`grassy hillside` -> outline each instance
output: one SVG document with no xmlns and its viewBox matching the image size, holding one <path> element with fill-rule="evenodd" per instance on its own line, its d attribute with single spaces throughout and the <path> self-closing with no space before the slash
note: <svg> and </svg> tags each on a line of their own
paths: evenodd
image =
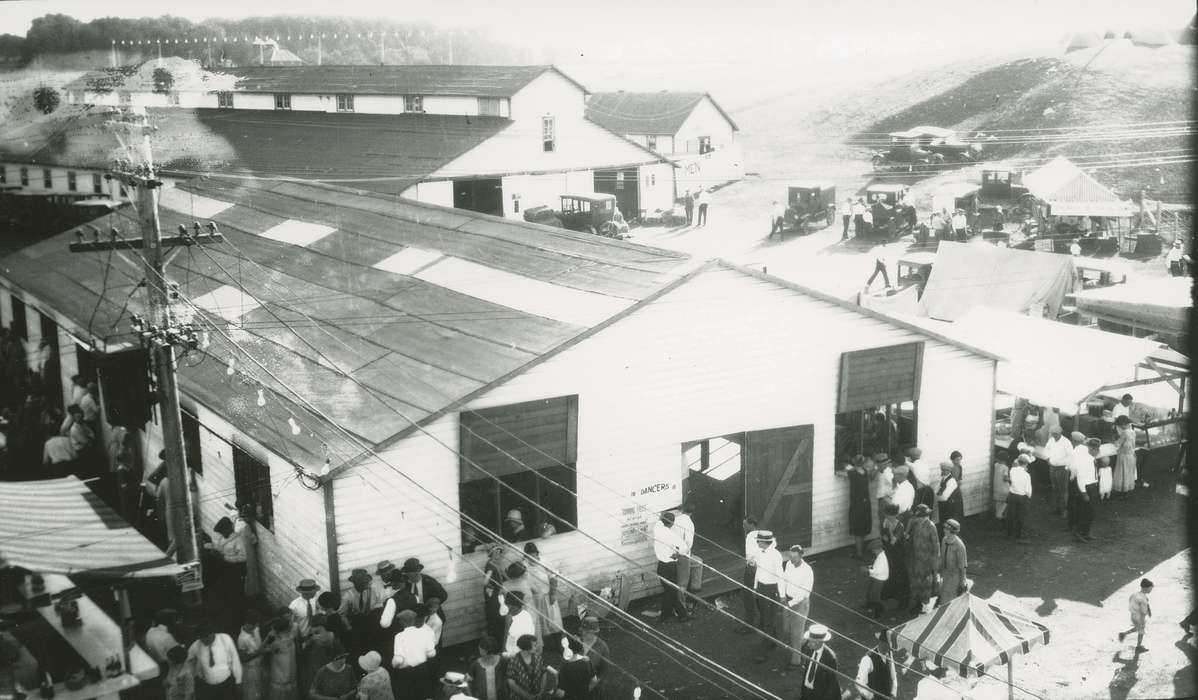
<svg viewBox="0 0 1198 700">
<path fill-rule="evenodd" d="M 1030 166 L 1056 154 L 1103 165 L 1094 169 L 1094 176 L 1125 196 L 1147 187 L 1166 200 L 1184 201 L 1191 185 L 1191 163 L 1137 164 L 1123 162 L 1130 158 L 1152 159 L 1189 153 L 1189 136 L 1179 131 L 1155 135 L 1145 134 L 1146 123 L 1193 119 L 1194 84 L 1191 72 L 1194 55 L 1193 47 L 1171 46 L 1157 49 L 1137 47 L 1125 42 L 1112 42 L 1096 48 L 1060 56 L 1020 59 L 981 70 L 958 84 L 880 116 L 849 139 L 851 144 L 876 145 L 886 132 L 927 124 L 969 132 L 1024 136 L 1011 142 L 986 144 L 986 158 L 1025 158 Z M 1079 138 L 1078 128 L 1112 124 L 1131 125 L 1103 132 L 1108 136 L 1102 140 Z M 921 79 L 913 77 L 892 89 L 918 88 Z"/>
</svg>

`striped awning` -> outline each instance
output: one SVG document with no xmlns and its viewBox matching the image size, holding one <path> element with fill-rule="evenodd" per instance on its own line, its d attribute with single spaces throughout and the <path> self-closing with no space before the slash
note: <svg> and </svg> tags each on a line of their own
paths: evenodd
<svg viewBox="0 0 1198 700">
<path fill-rule="evenodd" d="M 1015 615 L 966 592 L 945 605 L 889 631 L 890 642 L 893 648 L 906 650 L 915 657 L 954 669 L 964 677 L 971 669 L 979 675 L 988 668 L 1009 663 L 1013 655 L 1025 654 L 1034 646 L 1048 643 L 1050 634 L 1046 626 Z"/>
<path fill-rule="evenodd" d="M 65 478 L 36 481 L 0 482 L 0 566 L 17 566 L 37 572 L 69 575 L 88 574 L 118 577 L 138 577 L 173 576 L 181 572 L 181 568 L 104 503 L 78 478 L 69 476 Z"/>
</svg>

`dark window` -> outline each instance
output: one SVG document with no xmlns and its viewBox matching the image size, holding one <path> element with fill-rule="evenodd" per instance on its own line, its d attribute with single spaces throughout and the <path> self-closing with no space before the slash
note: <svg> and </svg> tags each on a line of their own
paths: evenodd
<svg viewBox="0 0 1198 700">
<path fill-rule="evenodd" d="M 711 152 L 713 149 L 711 144 L 711 140 L 709 136 L 700 136 L 698 139 L 698 150 L 699 154 L 705 154 Z"/>
<path fill-rule="evenodd" d="M 503 515 L 513 509 L 520 509 L 531 539 L 544 524 L 550 524 L 560 533 L 577 527 L 576 475 L 577 441 L 577 396 L 568 396 L 461 413 L 460 419 L 460 507 L 463 514 L 463 551 L 471 551 L 491 536 L 479 531 L 467 518 L 478 521 L 486 529 L 501 533 Z"/>
<path fill-rule="evenodd" d="M 28 175 L 28 168 L 22 167 L 20 170 L 20 184 L 23 186 L 28 186 L 29 182 Z"/>
<path fill-rule="evenodd" d="M 15 296 L 11 296 L 12 316 L 10 327 L 21 340 L 28 340 L 28 333 L 26 315 L 26 307 L 23 300 Z"/>
<path fill-rule="evenodd" d="M 94 194 L 102 194 L 103 190 L 102 182 L 102 178 L 101 174 L 97 173 L 92 173 L 92 188 Z"/>
<path fill-rule="evenodd" d="M 404 111 L 407 112 L 423 113 L 424 112 L 422 95 L 404 95 Z"/>
<path fill-rule="evenodd" d="M 351 94 L 341 94 L 336 96 L 337 106 L 337 111 L 346 111 L 350 112 L 354 111 L 354 96 Z"/>
<path fill-rule="evenodd" d="M 836 426 L 836 468 L 842 467 L 846 460 L 859 453 L 869 456 L 881 452 L 892 454 L 900 448 L 914 444 L 916 436 L 917 409 L 922 366 L 923 342 L 905 344 L 844 353 L 841 358 Z"/>
<path fill-rule="evenodd" d="M 185 456 L 187 466 L 198 474 L 203 475 L 203 466 L 200 433 L 200 426 L 197 417 L 185 410 L 181 410 L 181 414 Z"/>
<path fill-rule="evenodd" d="M 918 401 L 907 402 L 887 404 L 865 409 L 836 414 L 835 427 L 835 469 L 843 469 L 854 456 L 860 454 L 871 457 L 879 453 L 895 456 L 903 449 L 916 445 Z"/>
<path fill-rule="evenodd" d="M 255 458 L 235 444 L 232 448 L 235 481 L 236 505 L 239 509 L 246 505 L 252 505 L 257 523 L 273 532 L 273 502 L 269 466 Z"/>
<path fill-rule="evenodd" d="M 233 93 L 231 92 L 225 91 L 217 93 L 218 101 L 218 108 L 234 108 Z"/>
<path fill-rule="evenodd" d="M 43 169 L 43 185 L 45 189 L 52 189 L 53 185 L 52 176 L 52 171 L 49 169 Z"/>
<path fill-rule="evenodd" d="M 291 110 L 291 94 L 274 94 L 274 105 L 276 110 Z"/>
<path fill-rule="evenodd" d="M 0 164 L 0 184 L 7 184 L 7 173 L 6 166 Z"/>
<path fill-rule="evenodd" d="M 657 150 L 657 135 L 646 135 L 646 147 L 651 150 Z"/>
<path fill-rule="evenodd" d="M 67 182 L 68 190 L 73 192 L 77 190 L 77 179 L 75 171 L 68 171 L 67 176 Z"/>
<path fill-rule="evenodd" d="M 548 152 L 552 152 L 556 150 L 555 127 L 555 119 L 551 116 L 543 116 L 542 121 L 543 145 L 543 151 Z"/>
</svg>

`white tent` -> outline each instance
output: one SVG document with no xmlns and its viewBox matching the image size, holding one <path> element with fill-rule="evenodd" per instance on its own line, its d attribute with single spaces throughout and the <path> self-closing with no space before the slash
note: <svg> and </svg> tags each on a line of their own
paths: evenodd
<svg viewBox="0 0 1198 700">
<path fill-rule="evenodd" d="M 1138 46 L 1153 47 L 1159 47 L 1168 45 L 1174 43 L 1173 39 L 1165 29 L 1154 29 L 1146 29 L 1132 30 L 1130 38 L 1132 43 Z"/>
<path fill-rule="evenodd" d="M 1023 177 L 1023 183 L 1032 195 L 1050 206 L 1050 216 L 1077 216 L 1122 217 L 1130 216 L 1137 210 L 1134 206 L 1122 200 L 1114 193 L 1063 156 L 1058 156 L 1047 164 Z"/>
</svg>

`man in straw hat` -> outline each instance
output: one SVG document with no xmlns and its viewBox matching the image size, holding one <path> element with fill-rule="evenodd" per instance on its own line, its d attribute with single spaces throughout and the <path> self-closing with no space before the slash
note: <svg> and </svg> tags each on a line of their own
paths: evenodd
<svg viewBox="0 0 1198 700">
<path fill-rule="evenodd" d="M 1087 471 L 1086 464 L 1092 462 L 1086 442 L 1086 436 L 1078 431 L 1073 431 L 1070 437 L 1073 447 L 1067 466 L 1069 481 L 1067 503 L 1067 523 L 1071 532 L 1076 532 L 1078 511 L 1079 493 L 1077 479 L 1079 471 Z"/>
<path fill-rule="evenodd" d="M 841 690 L 835 653 L 827 644 L 832 636 L 828 628 L 821 624 L 812 624 L 806 633 L 802 653 L 804 660 L 800 689 L 797 697 L 801 700 L 841 700 Z"/>
<path fill-rule="evenodd" d="M 339 613 L 348 623 L 348 632 L 346 642 L 354 653 L 365 651 L 372 646 L 370 637 L 374 629 L 377 629 L 377 617 L 381 615 L 382 600 L 378 599 L 372 584 L 373 578 L 366 569 L 353 569 L 349 577 L 350 586 L 342 597 Z"/>
<path fill-rule="evenodd" d="M 756 565 L 755 569 L 754 590 L 756 597 L 755 603 L 757 608 L 758 628 L 762 634 L 759 652 L 755 660 L 759 663 L 766 661 L 769 653 L 777 644 L 774 638 L 779 636 L 779 620 L 780 585 L 783 580 L 783 564 L 781 555 L 777 550 L 775 537 L 770 530 L 762 530 L 757 533 L 756 542 L 759 551 L 755 555 Z"/>
<path fill-rule="evenodd" d="M 941 547 L 940 564 L 940 584 L 938 598 L 938 606 L 943 606 L 967 590 L 966 578 L 967 560 L 967 554 L 965 545 L 958 535 L 961 529 L 960 523 L 955 519 L 947 519 L 944 524 L 945 536 Z"/>
<path fill-rule="evenodd" d="M 357 700 L 395 700 L 390 677 L 387 671 L 382 666 L 382 656 L 376 651 L 370 651 L 358 658 L 358 665 L 366 673 L 358 683 Z"/>
<path fill-rule="evenodd" d="M 291 614 L 292 622 L 298 636 L 302 638 L 307 636 L 311 618 L 316 614 L 316 605 L 315 598 L 321 587 L 314 579 L 302 579 L 295 589 L 300 595 L 289 603 L 288 608 Z"/>
<path fill-rule="evenodd" d="M 447 672 L 440 680 L 442 691 L 447 700 L 478 700 L 468 694 L 470 689 L 465 674 L 458 672 Z"/>
<path fill-rule="evenodd" d="M 376 570 L 371 584 L 374 591 L 377 604 L 381 607 L 384 601 L 394 593 L 391 589 L 391 576 L 398 568 L 389 560 L 382 560 L 376 566 Z"/>
</svg>

